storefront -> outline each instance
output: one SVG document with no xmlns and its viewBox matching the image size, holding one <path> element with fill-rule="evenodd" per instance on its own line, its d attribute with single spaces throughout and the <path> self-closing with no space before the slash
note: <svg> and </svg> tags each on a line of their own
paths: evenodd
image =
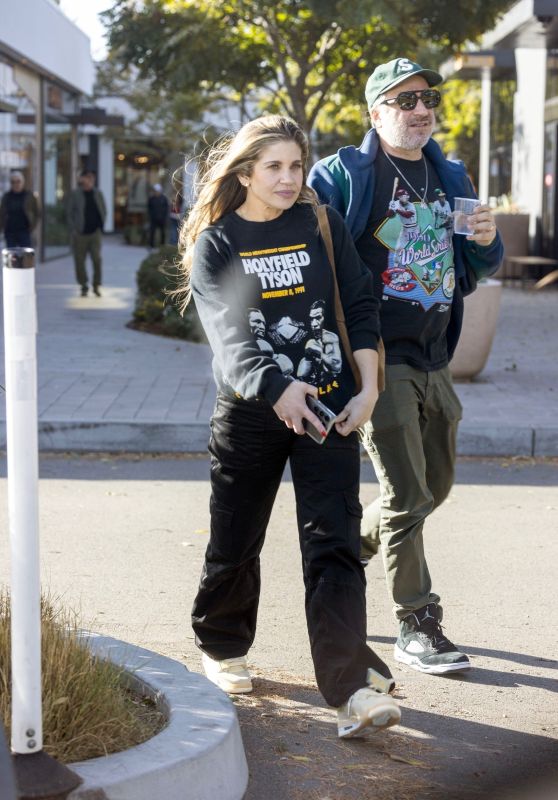
<svg viewBox="0 0 558 800">
<path fill-rule="evenodd" d="M 501 80 L 514 80 L 517 88 L 509 101 L 513 115 L 513 127 L 508 144 L 494 148 L 494 134 L 490 136 L 489 156 L 486 160 L 486 185 L 490 194 L 498 194 L 508 186 L 514 209 L 530 215 L 530 253 L 558 259 L 558 196 L 556 190 L 556 171 L 558 162 L 558 0 L 519 0 L 500 20 L 495 28 L 482 36 L 481 49 L 470 51 L 446 66 L 446 74 L 466 79 L 484 79 L 489 83 Z M 494 90 L 488 97 L 494 98 Z"/>
<path fill-rule="evenodd" d="M 26 186 L 38 196 L 43 211 L 39 225 L 34 232 L 35 246 L 41 261 L 69 252 L 69 241 L 65 217 L 65 207 L 68 194 L 74 186 L 79 165 L 78 130 L 81 96 L 92 94 L 94 74 L 88 37 L 64 16 L 58 7 L 49 0 L 26 0 L 26 3 L 13 3 L 4 11 L 0 28 L 0 194 L 9 190 L 11 172 L 17 170 L 23 173 Z"/>
</svg>

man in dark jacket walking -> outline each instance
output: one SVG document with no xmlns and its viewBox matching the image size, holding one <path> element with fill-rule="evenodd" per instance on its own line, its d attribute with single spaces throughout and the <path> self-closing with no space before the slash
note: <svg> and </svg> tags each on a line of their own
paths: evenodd
<svg viewBox="0 0 558 800">
<path fill-rule="evenodd" d="M 102 263 L 101 254 L 102 232 L 106 216 L 106 205 L 102 194 L 95 186 L 96 174 L 90 170 L 85 170 L 80 174 L 79 186 L 70 196 L 68 207 L 68 221 L 72 239 L 76 279 L 81 288 L 81 296 L 88 296 L 88 278 L 85 265 L 87 254 L 90 254 L 93 265 L 93 279 L 92 283 L 94 294 L 100 296 L 100 286 L 102 282 Z"/>
<path fill-rule="evenodd" d="M 169 204 L 167 198 L 163 193 L 161 185 L 158 183 L 153 186 L 153 193 L 148 200 L 148 211 L 150 226 L 149 246 L 154 249 L 156 232 L 159 231 L 160 235 L 160 245 L 165 244 L 167 223 L 169 214 Z"/>
<path fill-rule="evenodd" d="M 13 171 L 10 176 L 10 190 L 3 195 L 0 204 L 0 229 L 4 233 L 7 248 L 18 247 L 33 247 L 31 236 L 32 232 L 39 222 L 40 214 L 39 202 L 34 194 L 25 188 L 25 181 L 23 173 L 19 171 Z"/>
<path fill-rule="evenodd" d="M 471 662 L 442 632 L 440 597 L 433 591 L 423 546 L 423 528 L 426 518 L 448 495 L 454 479 L 457 428 L 462 409 L 453 388 L 448 365 L 459 337 L 463 314 L 463 296 L 474 290 L 477 280 L 496 271 L 504 253 L 490 208 L 481 204 L 470 219 L 470 236 L 460 236 L 436 224 L 436 203 L 442 195 L 453 209 L 455 196 L 474 197 L 473 187 L 461 162 L 448 162 L 431 136 L 441 95 L 437 88 L 443 76 L 403 57 L 378 66 L 366 83 L 366 98 L 372 126 L 359 149 L 349 146 L 315 164 L 308 180 L 323 201 L 343 213 L 361 256 L 373 274 L 376 295 L 381 301 L 381 329 L 386 351 L 386 385 L 361 436 L 372 461 L 380 486 L 380 497 L 363 512 L 361 556 L 366 562 L 381 545 L 388 585 L 400 629 L 393 657 L 417 670 L 435 675 L 468 670 Z"/>
</svg>

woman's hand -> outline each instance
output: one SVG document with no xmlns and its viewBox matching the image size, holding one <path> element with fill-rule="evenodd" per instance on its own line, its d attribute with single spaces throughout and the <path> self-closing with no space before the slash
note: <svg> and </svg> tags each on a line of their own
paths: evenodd
<svg viewBox="0 0 558 800">
<path fill-rule="evenodd" d="M 377 385 L 362 391 L 351 399 L 337 417 L 335 425 L 337 432 L 343 436 L 347 436 L 370 419 L 373 410 L 378 398 L 378 394 Z"/>
<path fill-rule="evenodd" d="M 479 205 L 474 212 L 469 218 L 469 223 L 474 232 L 473 234 L 467 237 L 468 240 L 473 241 L 483 246 L 489 246 L 494 240 L 496 236 L 497 230 L 493 214 L 488 205 Z"/>
<path fill-rule="evenodd" d="M 305 433 L 303 421 L 305 419 L 309 420 L 317 429 L 325 435 L 325 430 L 319 419 L 308 407 L 306 401 L 306 395 L 318 396 L 318 388 L 302 381 L 296 380 L 290 383 L 273 406 L 273 408 L 278 417 L 291 429 L 296 433 L 300 435 Z"/>
</svg>

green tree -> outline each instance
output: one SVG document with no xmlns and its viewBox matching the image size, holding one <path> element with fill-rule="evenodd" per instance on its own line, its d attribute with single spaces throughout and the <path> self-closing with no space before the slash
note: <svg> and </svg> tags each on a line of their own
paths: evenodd
<svg viewBox="0 0 558 800">
<path fill-rule="evenodd" d="M 120 0 L 104 15 L 109 27 L 110 61 L 122 70 L 133 66 L 140 80 L 148 82 L 153 101 L 170 103 L 179 95 L 188 99 L 179 103 L 182 114 L 190 108 L 201 119 L 203 108 L 216 109 L 222 101 L 235 104 L 241 122 L 257 110 L 278 111 L 294 117 L 309 135 L 315 130 L 341 135 L 362 124 L 363 84 L 375 65 L 400 53 L 422 60 L 434 67 L 449 55 L 493 25 L 499 13 L 510 6 L 510 0 L 372 0 L 145 0 L 141 3 Z"/>
<path fill-rule="evenodd" d="M 478 186 L 478 165 L 480 139 L 481 83 L 477 80 L 464 80 L 452 79 L 444 84 L 443 102 L 439 115 L 439 128 L 436 138 L 446 153 L 464 161 L 468 168 L 475 184 Z M 513 94 L 515 90 L 515 81 L 495 81 L 492 86 L 492 105 L 490 142 L 494 150 L 507 146 L 513 137 Z"/>
</svg>

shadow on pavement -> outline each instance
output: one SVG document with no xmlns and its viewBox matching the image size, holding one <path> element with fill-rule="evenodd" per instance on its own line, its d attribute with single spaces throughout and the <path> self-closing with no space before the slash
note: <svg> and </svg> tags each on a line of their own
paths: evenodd
<svg viewBox="0 0 558 800">
<path fill-rule="evenodd" d="M 488 658 L 500 659 L 513 662 L 532 667 L 548 669 L 558 669 L 558 661 L 553 659 L 506 651 L 472 647 L 458 642 L 458 646 L 463 649 L 463 651 L 472 656 L 482 656 Z M 371 635 L 367 637 L 367 641 L 372 642 L 386 644 L 395 644 L 395 637 L 391 637 Z M 480 682 L 474 680 L 474 676 L 479 668 L 475 664 L 475 669 L 468 673 L 458 674 L 454 676 L 445 676 L 445 678 L 454 679 L 465 679 L 474 682 Z M 558 682 L 551 681 L 552 685 L 549 688 L 553 691 L 558 691 Z M 513 675 L 520 678 L 519 674 L 514 672 Z M 503 675 L 499 672 L 494 673 L 498 675 Z"/>
<path fill-rule="evenodd" d="M 260 800 L 265 797 L 281 800 L 310 799 L 347 800 L 369 798 L 385 800 L 468 800 L 474 798 L 498 800 L 510 797 L 510 790 L 531 792 L 538 784 L 558 788 L 558 743 L 548 738 L 504 729 L 468 720 L 406 708 L 402 701 L 403 718 L 401 726 L 358 739 L 340 740 L 336 737 L 335 712 L 326 706 L 315 686 L 290 675 L 281 674 L 281 681 L 259 678 L 255 672 L 254 693 L 234 698 L 250 770 L 250 781 L 245 800 Z"/>
<path fill-rule="evenodd" d="M 207 453 L 165 454 L 141 453 L 107 453 L 51 452 L 41 451 L 40 456 L 40 478 L 69 478 L 77 480 L 207 480 L 209 476 L 209 457 Z M 556 486 L 558 482 L 558 459 L 520 459 L 516 461 L 504 458 L 496 459 L 460 458 L 457 463 L 456 484 L 470 484 L 492 486 Z M 361 482 L 378 483 L 369 460 L 363 457 L 361 468 Z M 6 477 L 6 461 L 5 452 L 0 452 L 0 477 Z M 288 464 L 282 482 L 291 482 Z"/>
</svg>

